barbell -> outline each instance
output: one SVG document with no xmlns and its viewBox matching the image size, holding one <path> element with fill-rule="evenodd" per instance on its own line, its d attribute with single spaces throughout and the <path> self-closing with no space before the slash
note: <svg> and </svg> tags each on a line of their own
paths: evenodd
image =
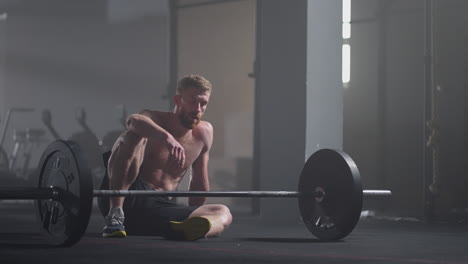
<svg viewBox="0 0 468 264">
<path fill-rule="evenodd" d="M 298 191 L 229 191 L 223 192 L 207 191 L 153 191 L 131 190 L 93 190 L 91 173 L 85 162 L 85 158 L 77 143 L 70 141 L 57 140 L 51 143 L 45 150 L 40 159 L 38 169 L 38 188 L 28 188 L 0 189 L 0 200 L 35 200 L 36 212 L 41 231 L 47 237 L 51 244 L 58 246 L 71 246 L 78 242 L 86 231 L 89 221 L 93 204 L 93 197 L 130 196 L 191 197 L 199 196 L 204 197 L 224 197 L 297 198 L 303 222 L 311 233 L 321 240 L 330 241 L 342 239 L 352 231 L 358 222 L 362 208 L 363 198 L 381 198 L 391 196 L 391 190 L 362 190 L 359 172 L 355 163 L 346 153 L 337 150 L 323 149 L 316 152 L 309 157 L 300 175 L 298 187 Z"/>
</svg>

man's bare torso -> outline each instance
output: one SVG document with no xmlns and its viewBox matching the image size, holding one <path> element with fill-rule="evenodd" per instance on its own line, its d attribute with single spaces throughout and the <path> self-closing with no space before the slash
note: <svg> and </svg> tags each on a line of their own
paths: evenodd
<svg viewBox="0 0 468 264">
<path fill-rule="evenodd" d="M 178 117 L 171 113 L 166 113 L 153 111 L 151 114 L 151 119 L 168 132 L 177 140 L 184 149 L 185 155 L 185 163 L 181 166 L 176 166 L 171 162 L 169 150 L 163 139 L 159 138 L 143 138 L 130 131 L 125 131 L 114 144 L 111 158 L 109 162 L 110 175 L 117 173 L 136 173 L 145 182 L 155 189 L 171 191 L 176 189 L 186 173 L 188 169 L 196 160 L 205 146 L 200 130 L 207 124 L 203 120 L 198 126 L 183 135 L 174 135 L 170 125 L 172 120 L 170 120 Z M 128 157 L 133 157 L 129 161 Z M 129 171 L 124 170 L 129 167 Z"/>
</svg>

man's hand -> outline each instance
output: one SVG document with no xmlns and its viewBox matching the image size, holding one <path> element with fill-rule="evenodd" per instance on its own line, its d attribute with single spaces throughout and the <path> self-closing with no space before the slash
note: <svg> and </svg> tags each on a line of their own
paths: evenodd
<svg viewBox="0 0 468 264">
<path fill-rule="evenodd" d="M 175 170 L 182 169 L 185 163 L 185 151 L 183 147 L 180 144 L 172 135 L 168 135 L 166 142 L 169 153 L 168 163 L 169 167 Z"/>
</svg>

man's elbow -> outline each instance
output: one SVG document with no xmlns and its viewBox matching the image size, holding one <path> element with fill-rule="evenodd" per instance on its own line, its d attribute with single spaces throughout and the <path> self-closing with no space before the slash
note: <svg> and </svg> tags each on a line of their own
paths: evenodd
<svg viewBox="0 0 468 264">
<path fill-rule="evenodd" d="M 143 120 L 143 116 L 139 114 L 133 114 L 129 116 L 126 121 L 127 129 L 135 132 L 136 131 L 138 130 L 138 127 L 142 120 Z"/>
<path fill-rule="evenodd" d="M 131 114 L 133 115 L 128 116 L 126 120 L 126 125 L 127 129 L 131 129 L 134 125 L 135 119 L 135 115 Z"/>
</svg>

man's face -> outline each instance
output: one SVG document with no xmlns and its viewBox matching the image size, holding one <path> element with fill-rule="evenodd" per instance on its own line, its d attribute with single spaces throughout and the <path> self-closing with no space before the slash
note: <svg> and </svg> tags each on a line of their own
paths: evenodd
<svg viewBox="0 0 468 264">
<path fill-rule="evenodd" d="M 210 92 L 200 92 L 195 89 L 191 88 L 185 91 L 181 94 L 176 96 L 175 102 L 177 107 L 176 114 L 177 114 L 182 125 L 188 129 L 192 129 L 199 124 L 208 104 L 210 96 Z"/>
</svg>

